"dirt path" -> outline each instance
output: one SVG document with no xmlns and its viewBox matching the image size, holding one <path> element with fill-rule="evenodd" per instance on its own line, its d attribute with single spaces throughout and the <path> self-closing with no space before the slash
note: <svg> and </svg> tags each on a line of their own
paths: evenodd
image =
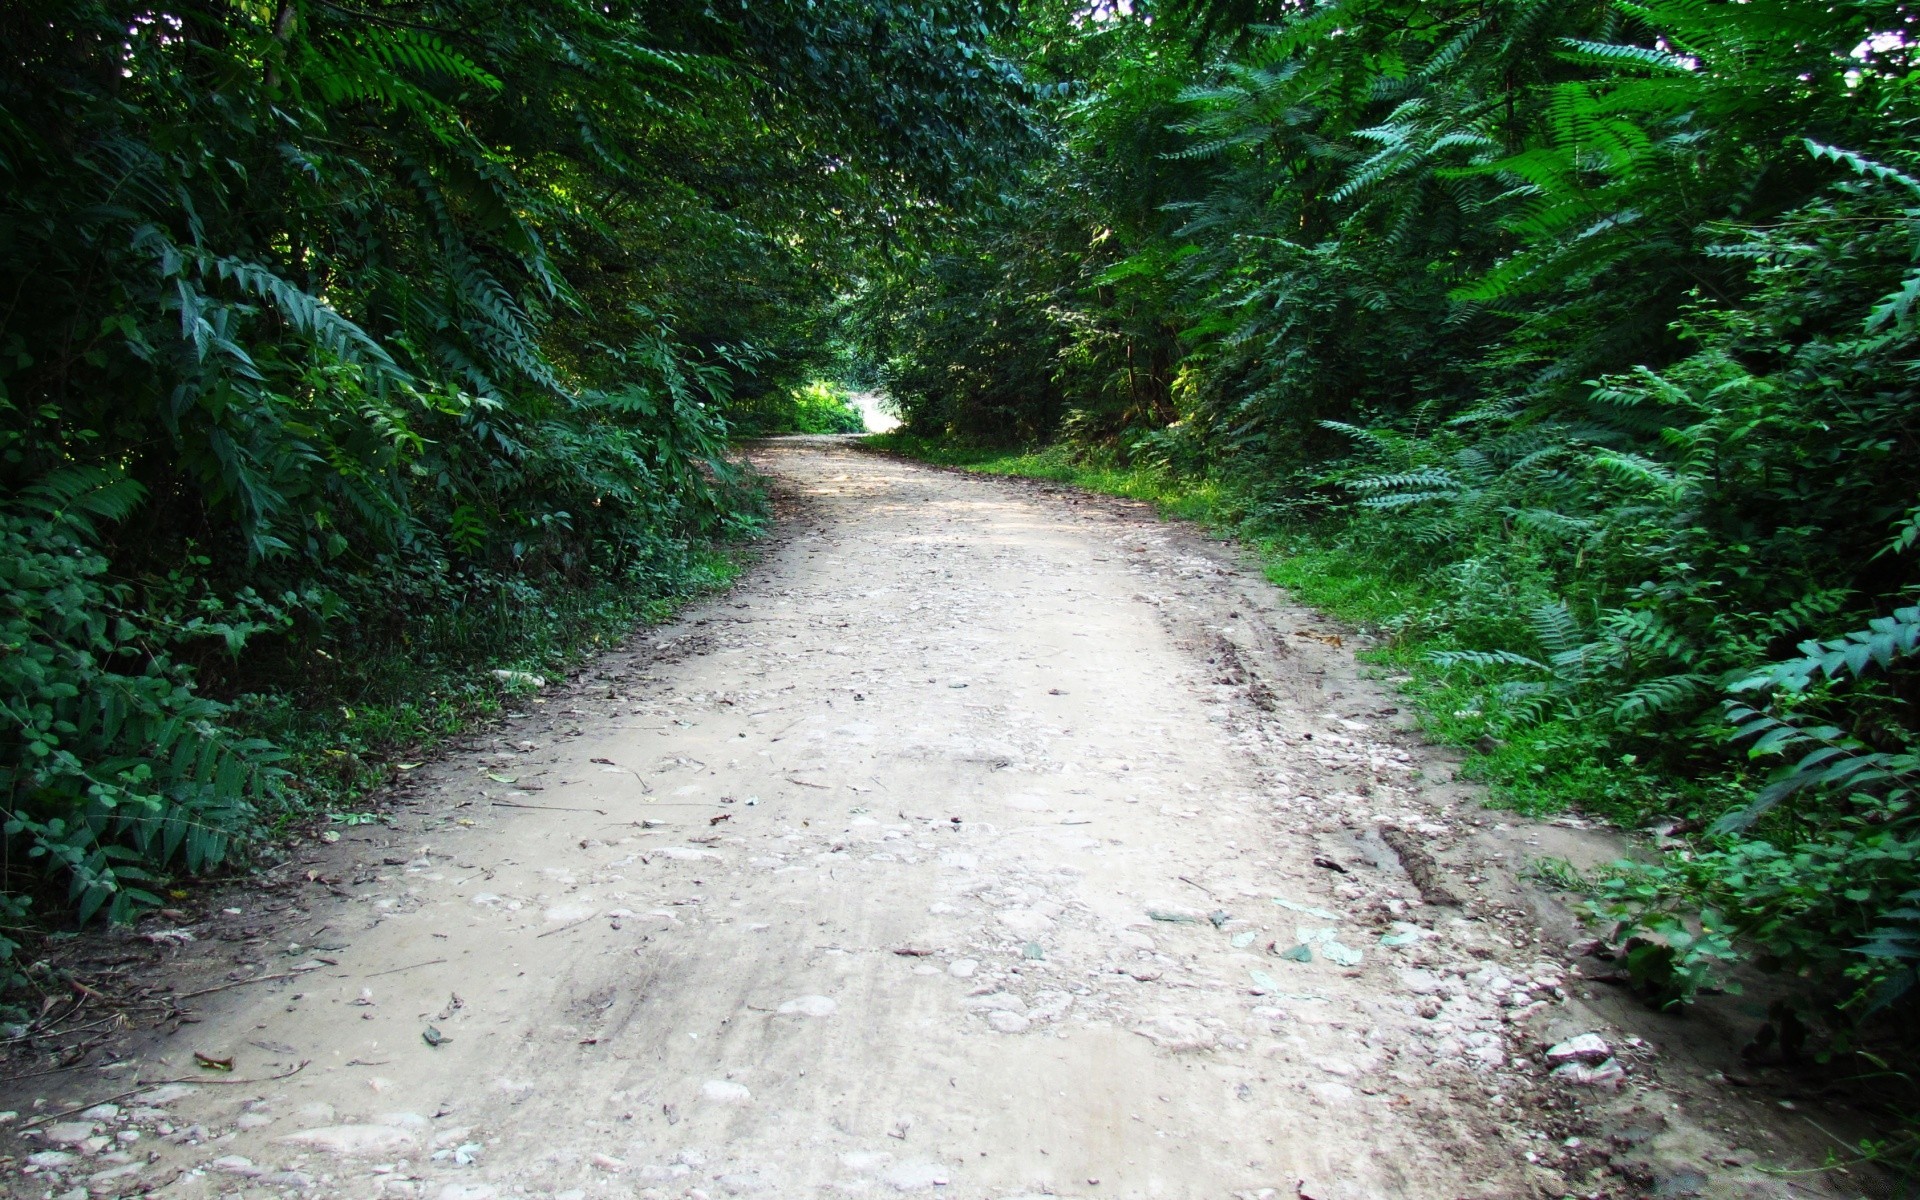
<svg viewBox="0 0 1920 1200">
<path fill-rule="evenodd" d="M 1125 506 L 914 466 L 810 439 L 756 452 L 789 489 L 786 534 L 744 584 L 561 685 L 487 742 L 415 772 L 391 826 L 356 829 L 192 926 L 169 971 L 181 992 L 263 977 L 180 1003 L 198 1018 L 127 1036 L 105 1067 L 14 1087 L 21 1123 L 164 1077 L 228 1081 L 174 1086 L 38 1126 L 15 1194 L 507 1197 L 950 1196 L 1433 1198 L 1628 1194 L 1774 1196 L 1805 1189 L 1746 1169 L 1755 1133 L 1736 1109 L 1678 1110 L 1651 1051 L 1605 1026 L 1501 862 L 1502 847 L 1581 850 L 1579 830 L 1497 822 L 1405 728 L 1390 699 L 1360 678 L 1337 634 L 1216 548 Z M 1583 1084 L 1548 1076 L 1542 1046 L 1593 1031 L 1617 1052 Z M 232 1077 L 195 1068 L 194 1052 L 234 1060 Z"/>
</svg>

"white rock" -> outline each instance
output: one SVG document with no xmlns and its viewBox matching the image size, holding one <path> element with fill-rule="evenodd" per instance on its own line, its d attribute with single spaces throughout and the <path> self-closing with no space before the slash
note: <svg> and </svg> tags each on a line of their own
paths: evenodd
<svg viewBox="0 0 1920 1200">
<path fill-rule="evenodd" d="M 1027 908 L 1016 908 L 998 911 L 996 918 L 1011 931 L 1022 936 L 1031 937 L 1045 932 L 1053 926 L 1053 920 L 1043 912 Z"/>
<path fill-rule="evenodd" d="M 978 961 L 969 958 L 957 959 L 948 965 L 948 971 L 956 977 L 964 979 L 972 977 L 978 968 Z"/>
<path fill-rule="evenodd" d="M 621 1173 L 627 1169 L 627 1163 L 622 1159 L 603 1153 L 596 1153 L 590 1156 L 590 1161 L 595 1167 L 610 1173 Z"/>
<path fill-rule="evenodd" d="M 77 1155 L 66 1151 L 49 1150 L 37 1152 L 28 1156 L 25 1160 L 25 1165 L 32 1166 L 42 1170 L 65 1167 L 79 1160 Z"/>
<path fill-rule="evenodd" d="M 496 669 L 491 672 L 493 677 L 511 687 L 517 688 L 542 689 L 546 686 L 547 681 L 540 675 L 518 670 Z"/>
<path fill-rule="evenodd" d="M 227 1155 L 215 1159 L 207 1164 L 207 1169 L 219 1173 L 251 1178 L 265 1174 L 264 1170 L 247 1158 L 239 1155 Z"/>
<path fill-rule="evenodd" d="M 1028 1017 L 1011 1011 L 992 1011 L 987 1013 L 986 1019 L 989 1026 L 998 1032 L 1010 1034 L 1025 1032 L 1033 1024 Z"/>
<path fill-rule="evenodd" d="M 260 1177 L 258 1181 L 261 1185 L 279 1188 L 305 1189 L 313 1187 L 316 1181 L 313 1176 L 301 1171 L 289 1170 L 269 1173 Z"/>
<path fill-rule="evenodd" d="M 1568 1062 L 1550 1072 L 1551 1077 L 1572 1085 L 1591 1087 L 1609 1091 L 1618 1090 L 1626 1081 L 1625 1071 L 1616 1060 L 1609 1058 L 1594 1066 L 1580 1062 Z"/>
<path fill-rule="evenodd" d="M 471 1127 L 465 1126 L 445 1128 L 433 1135 L 430 1144 L 432 1148 L 437 1149 L 457 1146 L 467 1141 L 471 1132 Z"/>
<path fill-rule="evenodd" d="M 778 1014 L 811 1017 L 822 1017 L 831 1015 L 837 1011 L 837 1002 L 828 997 L 819 995 L 805 995 L 781 1003 L 776 1010 Z"/>
<path fill-rule="evenodd" d="M 1612 1057 L 1612 1049 L 1597 1033 L 1582 1033 L 1552 1046 L 1546 1052 L 1545 1058 L 1548 1064 L 1558 1066 L 1570 1063 L 1599 1064 Z"/>
<path fill-rule="evenodd" d="M 436 1200 L 491 1200 L 498 1195 L 498 1189 L 490 1184 L 449 1183 L 443 1186 L 436 1195 Z"/>
<path fill-rule="evenodd" d="M 743 1085 L 734 1082 L 721 1080 L 709 1080 L 702 1085 L 702 1095 L 707 1099 L 726 1104 L 743 1105 L 751 1102 L 751 1091 Z"/>
<path fill-rule="evenodd" d="M 108 1120 L 120 1116 L 121 1110 L 118 1105 L 110 1103 L 104 1103 L 91 1107 L 79 1115 L 85 1119 L 99 1121 Z"/>
<path fill-rule="evenodd" d="M 1185 1052 L 1212 1049 L 1216 1044 L 1216 1036 L 1193 1018 L 1174 1014 L 1160 1014 L 1133 1028 L 1135 1033 L 1148 1038 L 1157 1045 L 1174 1052 Z"/>
<path fill-rule="evenodd" d="M 53 1146 L 77 1146 L 83 1144 L 97 1133 L 99 1127 L 90 1122 L 61 1122 L 46 1126 L 40 1132 L 40 1139 Z"/>
<path fill-rule="evenodd" d="M 398 1127 L 373 1124 L 347 1124 L 310 1129 L 282 1137 L 280 1141 L 343 1156 L 373 1156 L 399 1152 L 412 1148 L 416 1140 L 412 1132 Z"/>
</svg>

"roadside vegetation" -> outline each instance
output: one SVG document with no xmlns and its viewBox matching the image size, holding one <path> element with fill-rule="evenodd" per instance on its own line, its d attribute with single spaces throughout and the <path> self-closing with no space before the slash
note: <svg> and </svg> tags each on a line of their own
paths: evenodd
<svg viewBox="0 0 1920 1200">
<path fill-rule="evenodd" d="M 737 406 L 729 413 L 732 430 L 739 436 L 761 436 L 786 433 L 819 434 L 859 433 L 865 431 L 865 423 L 846 386 L 829 380 L 816 378 L 783 393 L 768 396 L 749 406 Z"/>
<path fill-rule="evenodd" d="M 1173 0 L 1030 25 L 1020 43 L 1049 134 L 997 205 L 975 210 L 859 294 L 866 355 L 907 425 L 880 445 L 974 469 L 1036 475 L 1146 499 L 1248 537 L 1300 598 L 1386 634 L 1378 659 L 1404 677 L 1436 735 L 1474 750 L 1469 768 L 1525 812 L 1574 807 L 1677 840 L 1662 860 L 1586 881 L 1621 962 L 1656 1004 L 1683 1005 L 1740 957 L 1795 981 L 1795 998 L 1759 1033 L 1756 1054 L 1833 1055 L 1847 1073 L 1905 1079 L 1855 1048 L 1896 1043 L 1920 1026 L 1920 671 L 1920 525 L 1912 465 L 1920 460 L 1920 177 L 1912 11 L 1902 3 L 1621 3 Z"/>
</svg>

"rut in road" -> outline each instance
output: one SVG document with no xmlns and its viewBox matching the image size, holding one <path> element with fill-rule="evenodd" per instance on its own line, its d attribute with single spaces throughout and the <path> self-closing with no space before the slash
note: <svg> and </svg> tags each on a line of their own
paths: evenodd
<svg viewBox="0 0 1920 1200">
<path fill-rule="evenodd" d="M 196 1075 L 193 1052 L 234 1059 L 234 1078 L 271 1081 L 162 1090 L 38 1128 L 40 1164 L 18 1194 L 278 1195 L 480 1197 L 953 1196 L 1432 1198 L 1596 1194 L 1634 1176 L 1606 1153 L 1561 1145 L 1582 1120 L 1536 1055 L 1543 1041 L 1594 1027 L 1567 1004 L 1567 965 L 1503 905 L 1511 880 L 1490 872 L 1442 883 L 1432 858 L 1487 821 L 1322 625 L 1218 549 L 1128 511 L 795 439 L 754 451 L 788 490 L 787 533 L 743 584 L 548 692 L 490 743 L 419 771 L 391 829 L 357 830 L 285 886 L 241 893 L 178 954 L 182 978 L 273 977 L 194 1000 L 201 1020 L 137 1037 L 123 1053 L 140 1079 Z M 106 1091 L 111 1075 L 48 1084 L 49 1105 Z M 1657 1091 L 1628 1088 L 1653 1131 L 1674 1128 Z M 1611 1069 L 1647 1073 L 1623 1044 Z M 1719 1174 L 1758 1196 L 1759 1176 Z"/>
</svg>

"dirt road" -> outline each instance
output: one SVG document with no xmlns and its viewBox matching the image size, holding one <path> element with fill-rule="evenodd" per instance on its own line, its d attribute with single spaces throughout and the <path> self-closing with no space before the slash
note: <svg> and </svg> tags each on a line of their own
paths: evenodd
<svg viewBox="0 0 1920 1200">
<path fill-rule="evenodd" d="M 356 827 L 173 936 L 169 972 L 196 1020 L 127 1034 L 104 1067 L 16 1086 L 20 1195 L 552 1197 L 935 1196 L 1422 1198 L 1662 1194 L 1786 1195 L 1802 1189 L 1752 1172 L 1752 1131 L 1722 1109 L 1691 1115 L 1664 1089 L 1654 1048 L 1604 1024 L 1509 869 L 1527 848 L 1603 855 L 1617 847 L 1572 828 L 1499 822 L 1406 727 L 1391 698 L 1361 678 L 1340 635 L 1214 547 L 1124 505 L 913 466 L 819 440 L 792 440 L 755 452 L 787 489 L 785 534 L 743 584 L 544 693 L 495 736 L 412 773 L 387 826 Z M 1551 1077 L 1542 1048 L 1588 1032 L 1571 1068 Z M 64 1110 L 174 1076 L 195 1079 L 77 1113 Z"/>
</svg>

